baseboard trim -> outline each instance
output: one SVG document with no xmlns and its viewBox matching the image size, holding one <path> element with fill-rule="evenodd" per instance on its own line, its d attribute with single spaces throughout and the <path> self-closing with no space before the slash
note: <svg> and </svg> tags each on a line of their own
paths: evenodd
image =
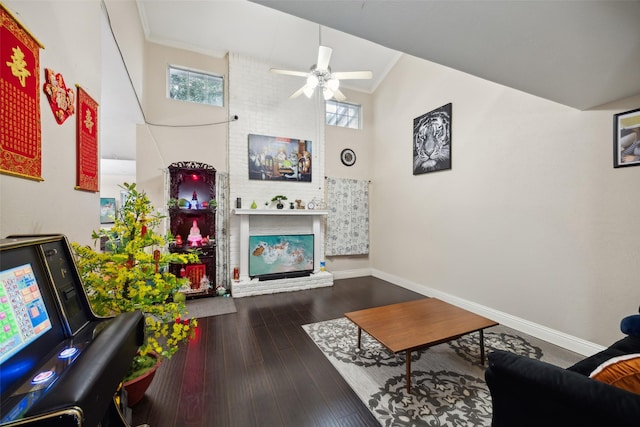
<svg viewBox="0 0 640 427">
<path fill-rule="evenodd" d="M 586 356 L 590 356 L 605 349 L 605 347 L 538 324 L 501 311 L 496 310 L 450 294 L 440 291 L 376 269 L 371 269 L 371 275 L 394 284 L 429 297 L 434 297 L 477 314 L 487 317 L 501 324 L 577 353 Z"/>
<path fill-rule="evenodd" d="M 334 275 L 334 279 L 343 279 L 361 277 L 372 276 L 372 271 L 369 267 L 364 269 L 343 270 L 341 271 L 332 271 L 333 275 Z"/>
</svg>

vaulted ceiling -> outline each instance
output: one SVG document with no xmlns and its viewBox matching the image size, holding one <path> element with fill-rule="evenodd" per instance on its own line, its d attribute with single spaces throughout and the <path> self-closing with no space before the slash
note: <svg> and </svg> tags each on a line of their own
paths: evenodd
<svg viewBox="0 0 640 427">
<path fill-rule="evenodd" d="M 363 0 L 359 1 L 331 1 L 251 0 L 258 3 L 366 39 L 387 47 L 582 110 L 640 94 L 640 1 L 584 0 L 567 1 L 511 0 L 460 1 L 456 0 L 404 1 Z"/>
<path fill-rule="evenodd" d="M 527 0 L 512 1 L 416 0 L 250 0 L 136 0 L 145 35 L 149 41 L 221 57 L 230 51 L 261 59 L 275 67 L 305 71 L 316 62 L 318 44 L 333 47 L 332 71 L 373 70 L 373 80 L 344 81 L 344 86 L 372 93 L 403 52 L 581 110 L 640 94 L 640 1 L 592 0 L 555 1 Z M 115 148 L 106 158 L 131 158 L 130 154 L 120 156 Z"/>
<path fill-rule="evenodd" d="M 525 0 L 516 1 L 408 0 L 287 0 L 167 1 L 137 0 L 148 39 L 219 55 L 228 51 L 242 53 L 267 60 L 274 66 L 289 66 L 306 71 L 315 62 L 319 40 L 318 24 L 322 25 L 322 43 L 334 49 L 331 65 L 334 71 L 372 69 L 375 78 L 372 82 L 352 81 L 351 86 L 371 92 L 397 59 L 398 52 L 406 53 L 582 110 L 591 108 L 640 93 L 640 1 L 591 0 L 555 1 Z"/>
</svg>

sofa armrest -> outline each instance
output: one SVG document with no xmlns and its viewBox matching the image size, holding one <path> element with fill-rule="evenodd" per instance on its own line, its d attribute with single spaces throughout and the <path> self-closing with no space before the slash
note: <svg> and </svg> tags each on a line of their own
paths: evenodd
<svg viewBox="0 0 640 427">
<path fill-rule="evenodd" d="M 583 427 L 591 426 L 598 427 L 609 425 L 618 427 L 637 426 L 640 419 L 640 395 L 628 392 L 589 378 L 583 375 L 537 360 L 504 351 L 495 351 L 488 355 L 489 364 L 484 376 L 491 393 L 493 410 L 493 427 L 531 426 L 560 427 L 578 426 Z"/>
</svg>

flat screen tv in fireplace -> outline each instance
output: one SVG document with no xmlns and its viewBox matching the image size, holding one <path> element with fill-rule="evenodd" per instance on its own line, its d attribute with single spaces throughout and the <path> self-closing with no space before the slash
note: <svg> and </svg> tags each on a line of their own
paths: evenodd
<svg viewBox="0 0 640 427">
<path fill-rule="evenodd" d="M 313 272 L 314 264 L 314 234 L 278 234 L 276 235 L 253 235 L 249 237 L 249 276 L 261 280 L 266 280 L 308 276 Z"/>
</svg>

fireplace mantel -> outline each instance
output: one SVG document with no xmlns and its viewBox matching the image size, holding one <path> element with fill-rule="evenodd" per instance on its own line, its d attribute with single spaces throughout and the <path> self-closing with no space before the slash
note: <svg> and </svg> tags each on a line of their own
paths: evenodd
<svg viewBox="0 0 640 427">
<path fill-rule="evenodd" d="M 307 289 L 320 286 L 329 286 L 333 284 L 333 275 L 324 271 L 320 271 L 320 255 L 322 253 L 321 239 L 317 237 L 322 235 L 322 221 L 324 216 L 328 215 L 329 210 L 291 209 L 235 209 L 231 212 L 240 217 L 240 276 L 239 281 L 234 281 L 232 285 L 232 295 L 236 297 L 303 289 Z M 294 279 L 282 279 L 260 283 L 257 279 L 252 279 L 248 276 L 250 223 L 250 217 L 272 217 L 276 221 L 289 216 L 308 216 L 312 222 L 313 233 L 316 237 L 314 241 L 314 271 L 310 277 L 306 277 Z"/>
<path fill-rule="evenodd" d="M 237 215 L 275 215 L 294 216 L 298 215 L 323 216 L 328 215 L 329 211 L 327 210 L 296 209 L 234 209 L 233 212 Z"/>
</svg>

